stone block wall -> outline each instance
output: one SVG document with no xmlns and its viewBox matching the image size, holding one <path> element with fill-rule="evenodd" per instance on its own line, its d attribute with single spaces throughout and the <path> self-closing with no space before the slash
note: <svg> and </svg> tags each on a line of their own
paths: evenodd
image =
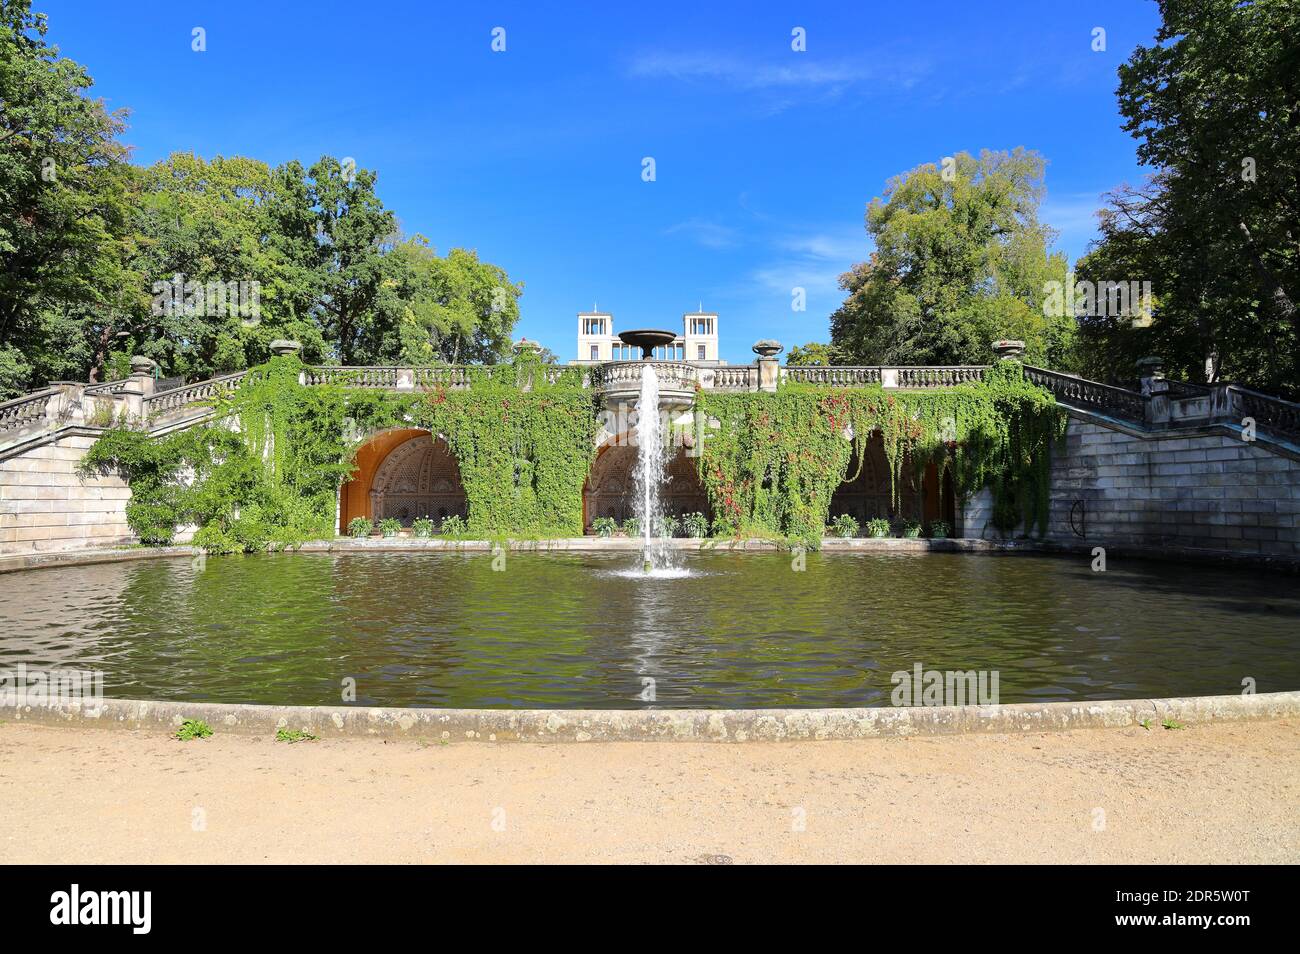
<svg viewBox="0 0 1300 954">
<path fill-rule="evenodd" d="M 1263 445 L 1227 435 L 1168 432 L 1140 436 L 1106 426 L 1087 417 L 1074 416 L 1064 442 L 1053 456 L 1051 508 L 1047 539 L 1061 542 L 1193 548 L 1300 559 L 1300 463 Z M 1000 535 L 991 525 L 991 495 L 986 490 L 966 503 L 962 515 L 963 535 L 990 538 Z M 1082 519 L 1075 509 L 1075 527 L 1082 523 L 1087 537 L 1080 538 L 1071 530 L 1070 515 L 1077 501 L 1082 501 Z"/>
<path fill-rule="evenodd" d="M 20 554 L 115 545 L 134 541 L 125 518 L 125 507 L 131 492 L 118 476 L 81 478 L 76 471 L 77 463 L 96 438 L 88 436 L 70 436 L 31 449 L 22 454 L 0 460 L 0 555 Z"/>
</svg>

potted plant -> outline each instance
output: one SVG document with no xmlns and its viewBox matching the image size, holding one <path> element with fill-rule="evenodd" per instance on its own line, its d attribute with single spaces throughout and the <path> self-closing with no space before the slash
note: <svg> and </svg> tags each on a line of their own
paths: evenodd
<svg viewBox="0 0 1300 954">
<path fill-rule="evenodd" d="M 355 517 L 348 523 L 347 528 L 348 535 L 354 538 L 363 538 L 369 536 L 373 529 L 373 523 L 369 518 L 363 517 Z"/>
<path fill-rule="evenodd" d="M 617 522 L 611 517 L 598 517 L 593 520 L 591 526 L 594 533 L 601 537 L 612 537 L 617 529 Z"/>
<path fill-rule="evenodd" d="M 855 537 L 859 531 L 860 526 L 857 520 L 851 514 L 840 514 L 832 520 L 831 527 L 832 533 L 837 537 L 844 539 Z"/>
<path fill-rule="evenodd" d="M 883 538 L 888 536 L 890 532 L 890 523 L 886 518 L 878 517 L 867 520 L 866 527 L 866 532 L 868 537 L 875 538 Z"/>
<path fill-rule="evenodd" d="M 401 521 L 396 518 L 383 518 L 379 523 L 379 528 L 384 538 L 389 538 L 397 536 L 402 527 Z"/>
<path fill-rule="evenodd" d="M 464 518 L 457 514 L 453 514 L 443 519 L 441 523 L 440 531 L 443 536 L 452 537 L 459 537 L 464 535 L 467 531 L 467 527 Z"/>
<path fill-rule="evenodd" d="M 931 539 L 945 539 L 950 535 L 951 529 L 948 523 L 942 520 L 936 520 L 931 523 L 929 528 Z"/>
<path fill-rule="evenodd" d="M 709 525 L 708 518 L 698 511 L 682 515 L 681 522 L 684 534 L 688 537 L 697 539 L 707 536 Z"/>
<path fill-rule="evenodd" d="M 414 535 L 419 538 L 427 538 L 431 536 L 435 525 L 433 520 L 428 517 L 421 517 L 412 522 L 412 531 Z"/>
<path fill-rule="evenodd" d="M 916 539 L 920 537 L 921 531 L 921 525 L 919 521 L 908 518 L 901 521 L 900 527 L 902 536 L 911 539 Z"/>
<path fill-rule="evenodd" d="M 640 537 L 641 531 L 639 521 L 636 517 L 629 517 L 623 521 L 621 528 L 625 535 L 629 537 Z"/>
<path fill-rule="evenodd" d="M 658 522 L 658 536 L 662 538 L 668 538 L 676 536 L 678 530 L 679 522 L 676 517 L 669 515 L 664 515 Z"/>
</svg>

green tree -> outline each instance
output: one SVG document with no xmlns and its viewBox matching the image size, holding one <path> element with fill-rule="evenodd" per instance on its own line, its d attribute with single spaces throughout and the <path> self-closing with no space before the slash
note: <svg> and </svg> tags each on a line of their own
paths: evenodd
<svg viewBox="0 0 1300 954">
<path fill-rule="evenodd" d="M 385 208 L 375 192 L 376 174 L 372 171 L 343 165 L 337 158 L 325 156 L 311 167 L 309 194 L 317 215 L 323 254 L 320 307 L 322 332 L 342 364 L 364 363 L 377 357 L 376 343 L 386 336 L 371 326 L 377 316 L 375 307 L 385 276 L 385 253 L 392 247 L 397 231 L 395 215 Z"/>
<path fill-rule="evenodd" d="M 372 344 L 372 351 L 380 358 L 413 365 L 476 363 L 496 363 L 510 356 L 512 330 L 519 317 L 518 300 L 523 284 L 511 282 L 503 268 L 480 261 L 475 251 L 456 248 L 440 258 L 422 235 L 397 243 L 385 260 L 385 273 L 373 328 L 381 333 L 384 341 Z"/>
<path fill-rule="evenodd" d="M 828 366 L 846 363 L 845 357 L 836 345 L 814 342 L 810 342 L 803 345 L 795 345 L 788 351 L 786 362 L 788 366 Z"/>
<path fill-rule="evenodd" d="M 1157 305 L 1148 328 L 1101 318 L 1083 320 L 1080 343 L 1084 366 L 1094 369 L 1111 362 L 1130 370 L 1134 359 L 1153 352 L 1164 357 L 1171 374 L 1198 380 L 1238 379 L 1270 390 L 1300 391 L 1300 320 L 1295 303 L 1300 292 L 1300 43 L 1300 7 L 1288 0 L 1161 0 L 1162 25 L 1150 47 L 1139 47 L 1119 70 L 1118 100 L 1125 128 L 1138 142 L 1137 155 L 1156 171 L 1142 187 L 1116 189 L 1101 220 L 1101 238 L 1078 268 L 1089 279 L 1146 278 L 1152 282 Z"/>
<path fill-rule="evenodd" d="M 1063 254 L 1047 255 L 1053 232 L 1037 220 L 1045 161 L 1035 153 L 1018 148 L 1011 153 L 983 151 L 978 159 L 961 152 L 944 168 L 926 164 L 890 181 L 884 197 L 874 199 L 867 208 L 866 227 L 876 246 L 870 258 L 839 279 L 848 296 L 831 318 L 832 344 L 854 362 L 873 364 L 940 364 L 987 363 L 991 341 L 1000 338 L 1024 339 L 1028 361 L 1064 368 L 1071 363 L 1073 316 L 1048 317 L 1044 308 L 1050 282 L 1063 283 L 1068 275 Z"/>
<path fill-rule="evenodd" d="M 85 68 L 46 43 L 45 15 L 32 13 L 29 0 L 0 0 L 0 398 L 10 396 L 46 379 L 80 370 L 84 356 L 66 342 L 90 315 L 119 309 L 124 290 L 132 284 L 125 272 L 124 246 L 127 216 L 125 149 L 116 139 L 123 126 L 123 114 L 107 112 L 102 102 L 86 95 L 93 83 Z"/>
</svg>

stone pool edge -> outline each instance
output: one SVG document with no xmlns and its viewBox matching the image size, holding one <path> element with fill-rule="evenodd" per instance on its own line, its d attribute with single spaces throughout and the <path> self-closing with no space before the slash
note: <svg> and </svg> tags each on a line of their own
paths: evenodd
<svg viewBox="0 0 1300 954">
<path fill-rule="evenodd" d="M 0 721 L 54 726 L 155 731 L 169 736 L 186 719 L 203 719 L 218 733 L 273 736 L 278 729 L 298 730 L 323 738 L 372 738 L 438 742 L 762 742 L 851 740 L 877 738 L 1019 733 L 1126 727 L 1150 718 L 1152 731 L 1161 731 L 1160 720 L 1170 719 L 1189 727 L 1203 722 L 1274 720 L 1300 715 L 1300 691 L 1238 695 L 980 706 L 889 708 L 688 710 L 521 710 L 285 706 L 104 699 L 96 704 L 66 703 L 49 707 L 0 708 Z"/>
<path fill-rule="evenodd" d="M 897 553 L 935 552 L 1072 555 L 1091 560 L 1093 543 L 1071 543 L 1031 540 L 989 540 L 974 538 L 917 539 L 891 538 L 824 538 L 820 544 L 824 552 Z M 63 550 L 0 556 L 0 575 L 32 569 L 67 567 L 156 558 L 198 557 L 203 551 L 186 544 L 163 547 L 131 547 Z M 1108 558 L 1216 564 L 1300 575 L 1300 558 L 1238 554 L 1228 551 L 1106 544 Z M 378 537 L 361 539 L 340 538 L 310 541 L 284 552 L 325 553 L 440 552 L 491 552 L 498 543 L 486 540 L 455 540 Z M 511 551 L 632 552 L 641 549 L 640 539 L 586 537 L 507 541 Z M 674 549 L 686 551 L 777 551 L 785 547 L 777 541 L 757 539 L 725 540 L 673 538 L 666 542 Z"/>
</svg>

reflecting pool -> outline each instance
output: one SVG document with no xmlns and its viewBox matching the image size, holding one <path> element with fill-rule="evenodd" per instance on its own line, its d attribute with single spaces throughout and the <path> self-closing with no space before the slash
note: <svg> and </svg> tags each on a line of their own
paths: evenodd
<svg viewBox="0 0 1300 954">
<path fill-rule="evenodd" d="M 109 697 L 252 703 L 340 705 L 346 680 L 355 679 L 357 705 L 541 708 L 888 706 L 895 670 L 997 670 L 1002 703 L 1239 693 L 1247 678 L 1261 691 L 1300 689 L 1300 580 L 1215 567 L 1114 560 L 1104 574 L 1091 572 L 1090 558 L 946 553 L 812 553 L 797 572 L 788 553 L 706 551 L 681 555 L 684 574 L 647 580 L 628 573 L 629 553 L 516 552 L 496 571 L 490 553 L 291 554 L 140 561 L 0 574 L 0 666 L 68 666 L 102 670 Z"/>
</svg>

